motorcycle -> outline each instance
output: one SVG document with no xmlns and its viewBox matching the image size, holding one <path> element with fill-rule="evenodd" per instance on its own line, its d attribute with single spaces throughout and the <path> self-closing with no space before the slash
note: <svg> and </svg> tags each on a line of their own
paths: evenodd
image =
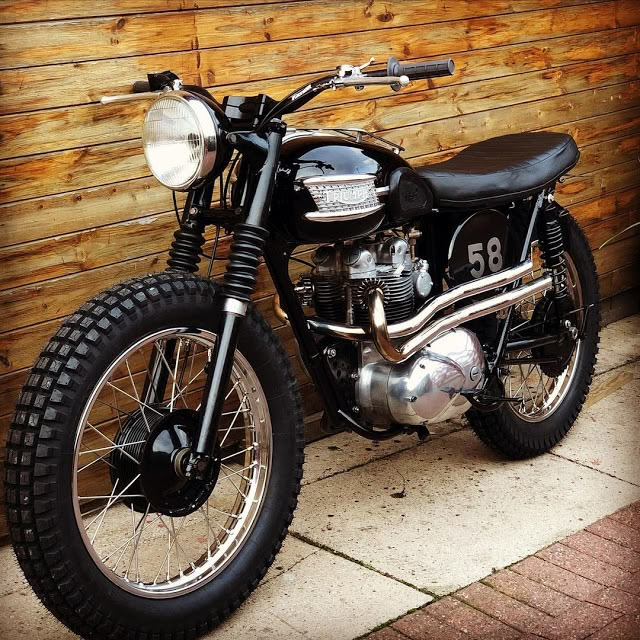
<svg viewBox="0 0 640 640">
<path fill-rule="evenodd" d="M 148 167 L 163 186 L 187 196 L 164 272 L 129 279 L 95 296 L 67 318 L 37 359 L 21 393 L 6 447 L 5 480 L 9 530 L 19 563 L 38 597 L 64 624 L 83 637 L 182 638 L 205 633 L 236 609 L 259 583 L 281 547 L 296 508 L 303 467 L 303 412 L 290 358 L 252 301 L 262 259 L 275 285 L 274 314 L 293 331 L 305 368 L 324 403 L 323 427 L 329 432 L 348 430 L 374 441 L 409 434 L 427 437 L 429 424 L 465 416 L 480 439 L 509 458 L 527 458 L 547 452 L 568 433 L 584 402 L 594 373 L 600 321 L 598 283 L 592 252 L 578 224 L 553 196 L 556 185 L 578 161 L 579 151 L 570 135 L 548 132 L 509 134 L 473 144 L 448 159 L 422 167 L 409 166 L 396 143 L 358 129 L 293 129 L 283 119 L 324 91 L 384 85 L 397 92 L 413 81 L 454 74 L 453 61 L 401 63 L 392 57 L 384 70 L 346 64 L 277 101 L 265 95 L 215 99 L 202 87 L 185 85 L 172 71 L 151 74 L 128 95 L 102 98 L 104 102 L 150 99 L 141 135 Z M 197 274 L 202 256 L 209 260 L 208 276 L 227 245 L 223 230 L 231 240 L 222 284 Z M 291 276 L 292 261 L 301 275 Z"/>
</svg>

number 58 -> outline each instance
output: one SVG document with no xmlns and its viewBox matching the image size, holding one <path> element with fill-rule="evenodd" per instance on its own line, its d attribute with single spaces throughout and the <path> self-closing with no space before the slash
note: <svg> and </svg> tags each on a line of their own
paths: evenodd
<svg viewBox="0 0 640 640">
<path fill-rule="evenodd" d="M 475 264 L 476 266 L 470 270 L 470 274 L 476 279 L 484 274 L 486 265 L 482 243 L 473 243 L 468 246 L 468 259 L 470 264 Z M 487 243 L 486 252 L 488 259 L 489 270 L 493 273 L 501 270 L 503 265 L 503 257 L 501 251 L 502 250 L 500 239 L 496 237 L 492 237 Z"/>
</svg>

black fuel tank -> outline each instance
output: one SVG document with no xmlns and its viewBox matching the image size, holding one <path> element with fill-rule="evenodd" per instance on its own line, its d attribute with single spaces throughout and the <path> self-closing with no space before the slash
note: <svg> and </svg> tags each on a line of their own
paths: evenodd
<svg viewBox="0 0 640 640">
<path fill-rule="evenodd" d="M 387 225 L 386 195 L 375 190 L 388 187 L 390 174 L 398 168 L 410 166 L 389 148 L 328 131 L 297 130 L 288 134 L 284 140 L 274 194 L 270 221 L 274 228 L 295 243 L 318 243 L 352 239 L 368 235 Z"/>
</svg>

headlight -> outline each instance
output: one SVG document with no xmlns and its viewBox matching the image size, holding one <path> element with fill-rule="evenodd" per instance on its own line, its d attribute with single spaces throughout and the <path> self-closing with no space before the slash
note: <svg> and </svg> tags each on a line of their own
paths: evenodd
<svg viewBox="0 0 640 640">
<path fill-rule="evenodd" d="M 218 126 L 215 116 L 201 100 L 186 92 L 172 92 L 157 99 L 151 106 L 144 119 L 142 139 L 146 161 L 153 175 L 165 186 L 174 190 L 186 190 L 199 180 L 207 176 L 214 167 L 218 142 Z"/>
</svg>

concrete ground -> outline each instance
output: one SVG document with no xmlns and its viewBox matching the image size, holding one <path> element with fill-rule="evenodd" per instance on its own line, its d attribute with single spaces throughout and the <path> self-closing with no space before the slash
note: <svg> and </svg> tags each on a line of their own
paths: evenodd
<svg viewBox="0 0 640 640">
<path fill-rule="evenodd" d="M 247 638 L 346 640 L 366 635 L 381 627 L 373 637 L 379 640 L 437 638 L 586 637 L 596 629 L 584 624 L 583 616 L 559 585 L 545 586 L 544 604 L 535 609 L 539 615 L 554 616 L 553 632 L 539 626 L 538 614 L 518 618 L 521 628 L 502 618 L 506 604 L 517 610 L 539 604 L 518 580 L 528 565 L 543 562 L 570 571 L 576 590 L 585 578 L 603 589 L 615 568 L 633 574 L 636 587 L 640 571 L 634 551 L 639 535 L 630 543 L 613 539 L 594 523 L 640 499 L 640 315 L 612 324 L 604 330 L 596 378 L 586 407 L 567 439 L 551 453 L 528 461 L 506 461 L 483 446 L 462 422 L 440 425 L 425 444 L 410 436 L 377 445 L 343 433 L 307 446 L 304 486 L 289 538 L 265 579 L 239 611 L 209 637 L 223 640 Z M 15 637 L 17 633 L 36 640 L 73 638 L 43 608 L 27 588 L 8 547 L 0 550 L 0 637 Z M 595 637 L 639 638 L 638 619 L 628 616 L 630 629 L 607 626 L 626 623 L 622 612 L 604 602 L 597 605 L 609 634 Z M 464 607 L 484 617 L 478 627 L 441 623 L 456 608 Z M 640 508 L 633 508 L 602 522 L 621 524 L 637 531 Z M 567 554 L 586 552 L 589 575 L 581 578 L 580 571 L 566 567 Z M 489 605 L 482 599 L 487 589 L 492 592 Z M 602 539 L 625 548 L 617 552 Z M 561 617 L 558 607 L 574 613 Z M 409 611 L 424 607 L 420 612 L 404 617 Z M 589 526 L 589 532 L 573 536 Z"/>
</svg>

